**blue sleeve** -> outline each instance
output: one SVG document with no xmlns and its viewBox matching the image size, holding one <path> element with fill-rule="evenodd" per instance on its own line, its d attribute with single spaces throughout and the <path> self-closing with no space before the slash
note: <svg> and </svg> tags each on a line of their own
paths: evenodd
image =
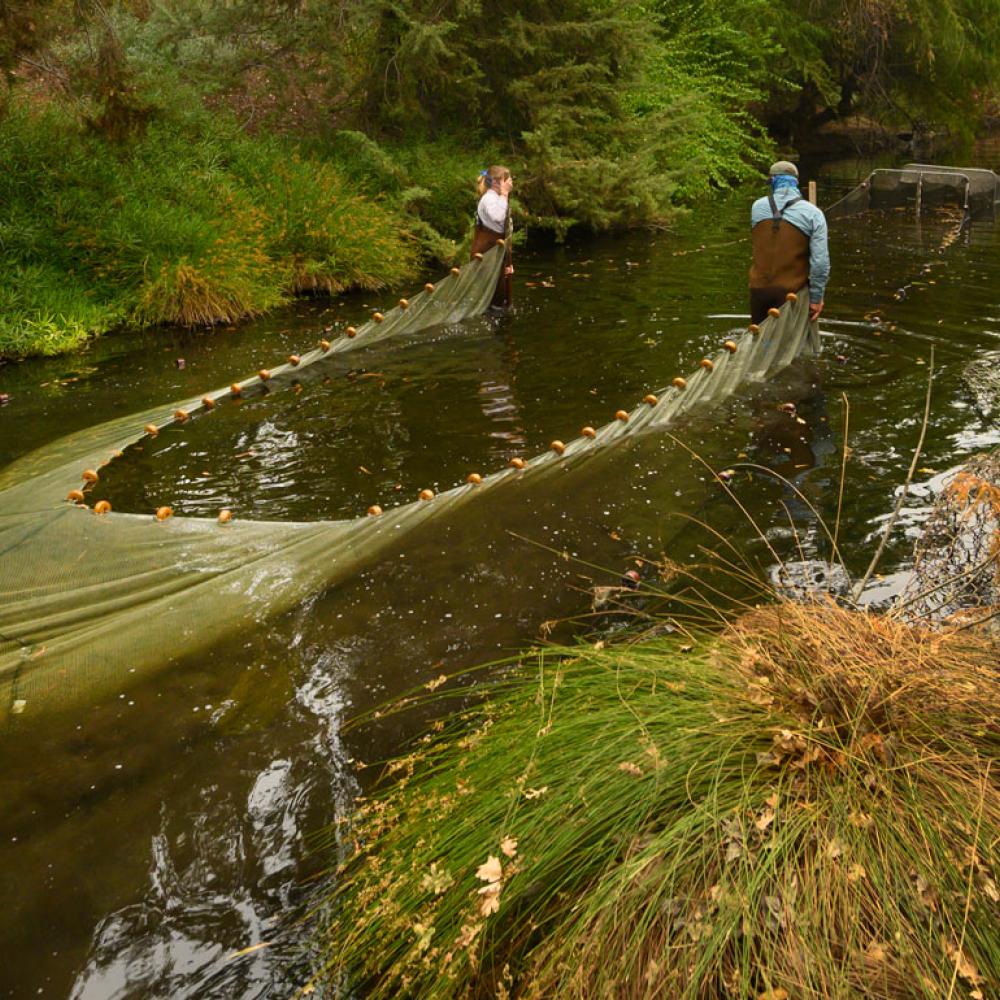
<svg viewBox="0 0 1000 1000">
<path fill-rule="evenodd" d="M 813 220 L 813 230 L 810 236 L 810 271 L 809 282 L 811 303 L 818 303 L 823 301 L 831 266 L 828 245 L 828 232 L 827 223 L 822 211 L 816 210 Z"/>
</svg>

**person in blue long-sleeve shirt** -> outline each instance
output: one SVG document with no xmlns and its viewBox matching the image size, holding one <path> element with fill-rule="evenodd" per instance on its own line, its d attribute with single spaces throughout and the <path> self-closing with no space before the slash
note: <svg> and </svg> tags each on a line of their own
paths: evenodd
<svg viewBox="0 0 1000 1000">
<path fill-rule="evenodd" d="M 823 308 L 825 292 L 830 270 L 826 220 L 822 211 L 803 197 L 798 189 L 798 169 L 789 161 L 778 161 L 770 167 L 770 193 L 754 202 L 751 213 L 751 238 L 753 255 L 750 276 L 751 323 L 760 323 L 772 307 L 780 307 L 789 292 L 799 293 L 808 283 L 810 320 L 817 320 Z"/>
</svg>

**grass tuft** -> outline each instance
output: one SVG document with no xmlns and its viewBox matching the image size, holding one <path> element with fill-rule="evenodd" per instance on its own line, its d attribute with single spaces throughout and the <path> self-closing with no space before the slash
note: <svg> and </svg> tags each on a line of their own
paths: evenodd
<svg viewBox="0 0 1000 1000">
<path fill-rule="evenodd" d="M 496 678 L 483 702 L 437 723 L 410 754 L 388 764 L 382 784 L 330 841 L 353 846 L 329 879 L 329 898 L 317 911 L 317 935 L 327 962 L 321 977 L 336 995 L 447 997 L 929 998 L 986 996 L 1000 981 L 1000 851 L 1000 782 L 993 763 L 1000 748 L 1000 686 L 991 649 L 969 634 L 919 631 L 894 621 L 834 607 L 783 603 L 751 611 L 718 635 L 652 638 L 633 645 L 552 649 Z"/>
</svg>

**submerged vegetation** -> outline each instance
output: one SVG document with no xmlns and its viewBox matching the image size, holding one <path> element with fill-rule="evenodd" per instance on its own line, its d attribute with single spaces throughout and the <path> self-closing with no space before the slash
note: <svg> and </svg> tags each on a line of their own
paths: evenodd
<svg viewBox="0 0 1000 1000">
<path fill-rule="evenodd" d="M 1000 683 L 992 650 L 967 633 L 920 631 L 895 621 L 823 604 L 779 604 L 748 611 L 720 634 L 654 637 L 634 644 L 544 650 L 491 682 L 482 702 L 434 725 L 413 752 L 389 763 L 384 780 L 334 840 L 352 846 L 334 873 L 318 933 L 326 964 L 319 978 L 338 996 L 358 987 L 365 996 L 821 998 L 984 997 L 1000 980 L 1000 778 L 994 765 L 1000 746 Z"/>
<path fill-rule="evenodd" d="M 519 226 L 564 233 L 663 223 L 686 204 L 755 173 L 773 150 L 769 133 L 789 141 L 829 119 L 864 111 L 911 130 L 941 118 L 968 131 L 991 102 L 1000 56 L 997 0 L 948 0 L 932 7 L 889 2 L 737 0 L 728 4 L 581 0 L 519 0 L 494 8 L 475 3 L 369 0 L 236 0 L 222 5 L 203 0 L 26 0 L 0 8 L 0 357 L 63 351 L 117 324 L 223 324 L 260 314 L 295 294 L 399 282 L 425 259 L 450 260 L 467 237 L 475 173 L 488 162 L 505 162 L 516 172 Z"/>
</svg>

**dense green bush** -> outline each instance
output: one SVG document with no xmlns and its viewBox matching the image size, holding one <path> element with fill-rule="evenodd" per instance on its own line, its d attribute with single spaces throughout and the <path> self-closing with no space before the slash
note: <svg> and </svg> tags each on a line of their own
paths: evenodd
<svg viewBox="0 0 1000 1000">
<path fill-rule="evenodd" d="M 16 107 L 0 125 L 0 251 L 4 264 L 0 285 L 0 357 L 49 352 L 72 347 L 118 323 L 226 323 L 264 313 L 299 291 L 336 291 L 349 286 L 380 287 L 413 275 L 425 246 L 406 230 L 403 213 L 355 191 L 333 163 L 300 157 L 287 141 L 248 138 L 223 115 L 200 115 L 153 122 L 124 148 L 110 149 L 104 139 L 84 131 L 70 113 L 54 108 L 38 113 Z"/>
</svg>

